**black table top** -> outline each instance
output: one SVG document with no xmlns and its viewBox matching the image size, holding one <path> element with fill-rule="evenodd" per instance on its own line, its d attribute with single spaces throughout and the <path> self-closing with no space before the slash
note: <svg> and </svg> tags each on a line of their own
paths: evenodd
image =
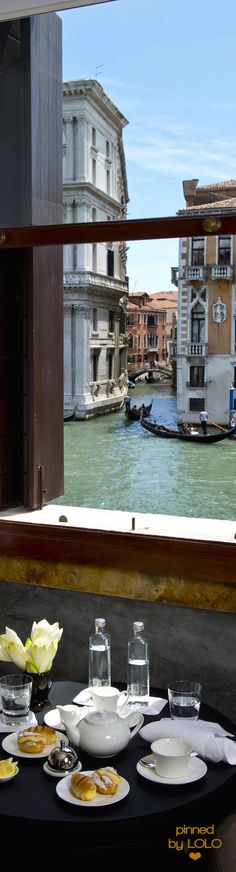
<svg viewBox="0 0 236 872">
<path fill-rule="evenodd" d="M 19 822 L 22 827 L 30 822 L 43 837 L 49 826 L 51 835 L 58 846 L 58 837 L 61 844 L 71 844 L 86 843 L 86 851 L 94 850 L 94 844 L 98 847 L 124 843 L 133 838 L 136 844 L 141 843 L 149 837 L 156 838 L 157 829 L 168 832 L 170 838 L 174 838 L 175 822 L 189 821 L 198 826 L 208 826 L 222 815 L 222 801 L 226 809 L 234 778 L 234 789 L 236 780 L 236 766 L 208 763 L 208 770 L 205 777 L 196 782 L 185 785 L 168 786 L 150 782 L 137 773 L 136 766 L 139 759 L 150 751 L 149 747 L 138 733 L 118 756 L 102 761 L 81 752 L 79 756 L 84 770 L 95 769 L 102 765 L 113 765 L 130 784 L 130 791 L 126 798 L 116 804 L 97 809 L 92 807 L 81 808 L 66 803 L 56 795 L 56 779 L 49 776 L 43 771 L 44 760 L 19 758 L 19 776 L 0 786 L 0 816 L 2 823 L 14 825 Z M 85 686 L 75 682 L 55 682 L 50 692 L 51 708 L 55 707 L 56 703 L 65 704 L 72 701 L 74 696 Z M 201 711 L 201 718 L 219 722 L 223 727 L 231 732 L 236 732 L 236 726 L 216 710 L 202 704 Z M 155 694 L 166 699 L 166 692 L 156 689 Z M 169 715 L 168 704 L 162 711 L 161 718 Z M 36 714 L 39 723 L 43 723 L 44 713 Z M 144 720 L 149 723 L 159 717 L 149 717 Z M 1 756 L 7 756 L 5 751 Z"/>
</svg>

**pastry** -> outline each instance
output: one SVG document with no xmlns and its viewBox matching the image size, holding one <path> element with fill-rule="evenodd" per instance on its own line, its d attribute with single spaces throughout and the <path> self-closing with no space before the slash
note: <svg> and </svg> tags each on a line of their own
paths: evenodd
<svg viewBox="0 0 236 872">
<path fill-rule="evenodd" d="M 40 736 L 41 739 L 44 745 L 46 745 L 53 744 L 56 739 L 56 731 L 53 729 L 45 725 L 38 725 L 30 727 L 26 730 L 23 732 L 29 734 L 35 733 Z"/>
<path fill-rule="evenodd" d="M 121 781 L 121 778 L 115 770 L 111 768 L 107 767 L 105 768 L 101 768 L 95 771 L 94 775 L 94 779 L 96 786 L 97 792 L 104 795 L 114 795 Z"/>
<path fill-rule="evenodd" d="M 40 753 L 44 750 L 45 746 L 39 734 L 30 734 L 32 735 L 24 733 L 18 734 L 18 743 L 19 749 L 25 753 L 36 754 Z"/>
<path fill-rule="evenodd" d="M 82 773 L 74 773 L 71 778 L 71 788 L 72 792 L 76 798 L 86 801 L 92 801 L 96 796 L 96 786 L 94 781 L 92 777 L 87 776 Z"/>
</svg>

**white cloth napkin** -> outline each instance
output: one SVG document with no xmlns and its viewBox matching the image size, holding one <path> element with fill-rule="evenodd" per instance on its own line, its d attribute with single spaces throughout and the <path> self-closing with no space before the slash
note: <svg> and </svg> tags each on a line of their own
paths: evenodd
<svg viewBox="0 0 236 872">
<path fill-rule="evenodd" d="M 6 724 L 2 721 L 1 712 L 0 715 L 0 732 L 5 733 L 7 733 L 16 732 L 18 728 L 21 729 L 28 728 L 28 727 L 36 725 L 38 723 L 34 713 L 30 712 L 28 717 L 23 724 L 20 725 L 20 727 L 13 726 L 13 727 Z"/>
<path fill-rule="evenodd" d="M 165 737 L 174 737 L 183 736 L 191 745 L 193 750 L 203 758 L 215 763 L 222 761 L 226 762 L 232 765 L 236 765 L 236 744 L 227 736 L 231 735 L 218 724 L 201 720 L 189 723 L 181 719 L 181 722 L 168 718 L 164 718 L 159 721 L 151 723 L 141 728 L 140 733 L 141 737 L 150 744 L 157 739 Z"/>
<path fill-rule="evenodd" d="M 91 707 L 93 706 L 93 702 L 89 688 L 85 688 L 78 694 L 73 698 L 73 702 L 78 704 L 79 705 L 85 705 Z"/>
<path fill-rule="evenodd" d="M 167 703 L 167 699 L 152 697 L 150 696 L 148 701 L 147 706 L 143 707 L 141 704 L 140 709 L 136 703 L 134 707 L 134 710 L 142 713 L 148 716 L 152 716 L 156 714 L 159 714 Z M 73 702 L 84 706 L 93 707 L 93 703 L 89 688 L 86 688 L 73 698 Z M 132 711 L 132 706 L 128 704 L 122 710 L 122 715 L 127 715 L 128 712 Z"/>
<path fill-rule="evenodd" d="M 150 695 L 146 706 L 141 704 L 139 708 L 137 702 L 134 707 L 135 711 L 140 712 L 146 716 L 152 716 L 156 714 L 160 714 L 160 713 L 167 703 L 167 700 L 162 698 L 156 697 L 151 697 Z M 128 711 L 132 711 L 132 704 L 127 703 L 129 704 L 125 707 Z"/>
</svg>

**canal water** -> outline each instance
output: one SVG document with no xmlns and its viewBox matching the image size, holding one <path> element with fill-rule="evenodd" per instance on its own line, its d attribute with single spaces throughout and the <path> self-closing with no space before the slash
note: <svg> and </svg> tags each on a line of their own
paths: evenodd
<svg viewBox="0 0 236 872">
<path fill-rule="evenodd" d="M 187 444 L 178 440 L 160 439 L 143 430 L 139 422 L 127 422 L 123 408 L 118 412 L 82 422 L 69 422 L 64 425 L 65 467 L 65 495 L 54 501 L 56 504 L 126 511 L 224 519 L 234 519 L 236 514 L 236 440 L 228 440 L 211 445 Z M 153 402 L 150 420 L 170 426 L 177 426 L 176 404 L 176 396 L 172 388 L 163 385 L 159 386 L 136 383 L 135 389 L 130 389 L 131 405 Z"/>
</svg>

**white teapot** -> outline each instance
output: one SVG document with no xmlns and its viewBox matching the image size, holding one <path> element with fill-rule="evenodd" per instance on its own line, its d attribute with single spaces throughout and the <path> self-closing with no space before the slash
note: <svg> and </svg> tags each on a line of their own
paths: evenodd
<svg viewBox="0 0 236 872">
<path fill-rule="evenodd" d="M 92 756 L 101 757 L 110 757 L 117 754 L 124 749 L 143 724 L 144 718 L 142 714 L 134 713 L 130 713 L 125 717 L 120 717 L 116 712 L 100 710 L 89 713 L 75 728 L 68 724 L 66 728 L 69 739 L 73 745 Z"/>
</svg>

